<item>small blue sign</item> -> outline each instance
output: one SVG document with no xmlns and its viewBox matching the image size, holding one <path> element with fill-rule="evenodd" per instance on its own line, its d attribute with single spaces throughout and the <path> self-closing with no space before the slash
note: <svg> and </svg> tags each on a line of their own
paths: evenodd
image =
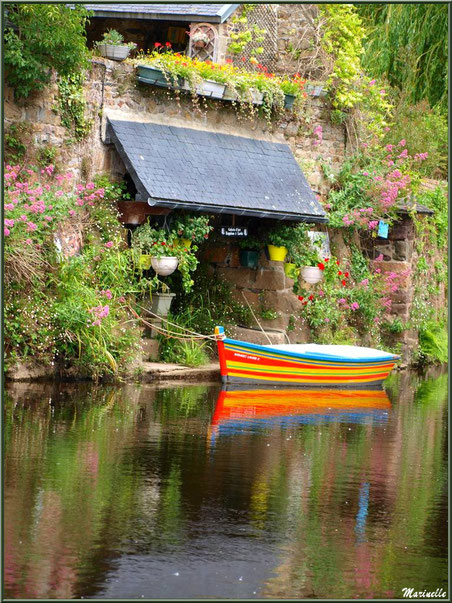
<svg viewBox="0 0 452 603">
<path fill-rule="evenodd" d="M 389 230 L 389 225 L 383 221 L 379 221 L 378 226 L 378 235 L 379 237 L 387 239 Z"/>
</svg>

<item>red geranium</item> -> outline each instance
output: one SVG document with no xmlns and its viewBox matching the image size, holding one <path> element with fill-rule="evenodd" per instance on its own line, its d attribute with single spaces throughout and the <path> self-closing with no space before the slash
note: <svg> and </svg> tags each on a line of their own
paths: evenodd
<svg viewBox="0 0 452 603">
<path fill-rule="evenodd" d="M 314 298 L 315 297 L 311 294 L 308 298 L 311 302 Z"/>
<path fill-rule="evenodd" d="M 165 44 L 166 47 L 171 48 L 172 45 L 168 40 Z"/>
<path fill-rule="evenodd" d="M 155 49 L 156 48 L 162 47 L 162 44 L 158 42 L 155 42 L 154 45 Z"/>
<path fill-rule="evenodd" d="M 344 276 L 347 277 L 349 276 L 349 272 L 345 272 Z"/>
<path fill-rule="evenodd" d="M 342 285 L 345 286 L 346 286 L 346 281 L 344 280 L 342 280 Z"/>
<path fill-rule="evenodd" d="M 304 297 L 303 299 L 303 296 L 298 296 L 298 300 L 303 301 Z"/>
<path fill-rule="evenodd" d="M 323 263 L 319 262 L 317 265 L 319 269 L 323 271 L 325 269 L 325 265 Z"/>
<path fill-rule="evenodd" d="M 338 275 L 341 276 L 342 275 L 342 271 L 338 271 Z"/>
</svg>

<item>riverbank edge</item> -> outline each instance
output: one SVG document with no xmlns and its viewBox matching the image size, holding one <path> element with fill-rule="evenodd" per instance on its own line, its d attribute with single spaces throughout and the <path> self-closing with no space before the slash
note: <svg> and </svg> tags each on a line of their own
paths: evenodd
<svg viewBox="0 0 452 603">
<path fill-rule="evenodd" d="M 131 372 L 100 379 L 104 382 L 136 382 L 147 383 L 169 381 L 220 381 L 220 364 L 215 362 L 199 367 L 189 367 L 177 364 L 152 362 L 142 362 L 134 366 Z M 74 367 L 62 370 L 61 367 L 30 362 L 19 362 L 5 372 L 5 382 L 64 381 L 91 381 L 95 380 L 92 375 L 85 373 Z"/>
</svg>

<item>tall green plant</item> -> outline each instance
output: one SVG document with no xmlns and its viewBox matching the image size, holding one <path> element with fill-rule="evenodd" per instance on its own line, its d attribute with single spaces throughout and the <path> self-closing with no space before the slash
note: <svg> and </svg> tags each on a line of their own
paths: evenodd
<svg viewBox="0 0 452 603">
<path fill-rule="evenodd" d="M 397 4 L 382 3 L 378 4 L 360 4 L 355 6 L 367 30 L 363 64 L 374 76 L 386 78 L 412 105 L 426 98 L 432 107 L 439 106 L 445 114 L 447 110 L 448 70 L 448 5 L 444 3 L 430 3 L 418 4 L 405 2 Z"/>
<path fill-rule="evenodd" d="M 17 98 L 26 98 L 34 92 L 42 89 L 49 83 L 53 69 L 61 76 L 68 76 L 78 72 L 87 65 L 88 51 L 86 45 L 86 36 L 85 27 L 89 13 L 82 4 L 73 5 L 44 3 L 31 4 L 6 3 L 6 28 L 4 38 L 4 56 L 6 80 L 14 89 Z"/>
</svg>

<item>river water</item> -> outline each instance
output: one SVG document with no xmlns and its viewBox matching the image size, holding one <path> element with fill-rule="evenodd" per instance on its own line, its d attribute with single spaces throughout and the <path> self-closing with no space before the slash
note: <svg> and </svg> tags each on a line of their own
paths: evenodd
<svg viewBox="0 0 452 603">
<path fill-rule="evenodd" d="M 135 599 L 184 598 L 402 598 L 404 588 L 447 591 L 447 374 L 438 374 L 422 379 L 411 373 L 399 373 L 387 380 L 386 392 L 304 392 L 283 394 L 274 391 L 222 394 L 218 385 L 122 386 L 8 384 L 4 423 L 4 577 L 6 598 L 124 598 Z"/>
</svg>

